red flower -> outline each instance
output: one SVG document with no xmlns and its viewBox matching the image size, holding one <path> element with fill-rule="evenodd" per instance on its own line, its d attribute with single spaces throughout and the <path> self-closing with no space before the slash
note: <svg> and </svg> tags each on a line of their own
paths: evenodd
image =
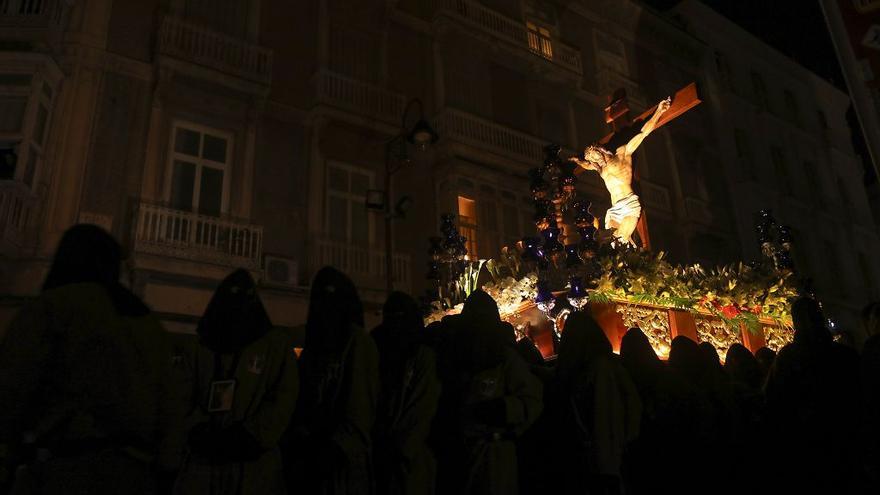
<svg viewBox="0 0 880 495">
<path fill-rule="evenodd" d="M 720 311 L 725 317 L 731 319 L 737 316 L 742 311 L 734 305 L 733 304 L 721 307 Z"/>
</svg>

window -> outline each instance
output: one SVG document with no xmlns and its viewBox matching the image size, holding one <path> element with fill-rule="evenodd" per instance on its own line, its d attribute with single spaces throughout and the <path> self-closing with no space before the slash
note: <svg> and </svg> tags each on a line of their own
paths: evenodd
<svg viewBox="0 0 880 495">
<path fill-rule="evenodd" d="M 373 172 L 361 168 L 337 163 L 332 163 L 327 166 L 326 232 L 332 240 L 349 243 L 365 249 L 372 244 L 373 236 L 372 219 L 368 214 L 366 207 L 366 194 L 373 184 Z"/>
<path fill-rule="evenodd" d="M 500 224 L 499 205 L 497 199 L 496 191 L 490 186 L 482 185 L 480 188 L 480 194 L 477 200 L 478 206 L 477 212 L 479 217 L 477 222 L 480 226 L 479 239 L 481 248 L 484 253 L 496 253 L 500 251 L 500 242 L 502 235 L 500 228 Z"/>
<path fill-rule="evenodd" d="M 226 211 L 228 200 L 229 168 L 232 144 L 231 135 L 215 129 L 211 129 L 188 123 L 178 123 L 173 126 L 172 143 L 169 166 L 171 179 L 168 188 L 169 203 L 172 208 L 212 216 L 219 216 Z"/>
<path fill-rule="evenodd" d="M 599 71 L 609 70 L 624 75 L 629 75 L 629 70 L 625 47 L 622 41 L 614 36 L 598 30 L 594 31 L 596 51 L 596 64 Z"/>
<path fill-rule="evenodd" d="M 477 212 L 475 200 L 462 196 L 458 196 L 458 219 L 459 223 L 458 228 L 461 235 L 466 238 L 467 258 L 473 260 L 478 259 L 477 232 Z"/>
<path fill-rule="evenodd" d="M 734 134 L 737 157 L 743 170 L 747 178 L 755 178 L 755 168 L 754 157 L 748 137 L 745 131 L 740 128 L 734 128 Z"/>
<path fill-rule="evenodd" d="M 513 246 L 522 238 L 522 223 L 519 208 L 517 208 L 515 196 L 509 193 L 502 193 L 503 202 L 501 211 L 502 221 L 502 227 L 503 243 L 508 246 Z"/>
<path fill-rule="evenodd" d="M 0 98 L 0 131 L 5 132 L 16 132 L 21 130 L 22 125 L 28 100 L 27 96 L 22 96 L 8 97 L 4 96 Z"/>
<path fill-rule="evenodd" d="M 799 125 L 801 121 L 800 116 L 800 112 L 798 104 L 796 99 L 793 93 L 788 90 L 784 90 L 784 102 L 786 107 L 786 111 L 790 119 L 795 123 Z"/>
<path fill-rule="evenodd" d="M 538 26 L 532 22 L 527 22 L 528 40 L 530 49 L 534 53 L 549 59 L 553 60 L 553 52 L 551 35 L 548 29 Z"/>
<path fill-rule="evenodd" d="M 763 110 L 769 110 L 769 101 L 765 82 L 762 76 L 756 72 L 752 72 L 751 75 L 755 103 Z"/>
<path fill-rule="evenodd" d="M 784 155 L 781 149 L 777 147 L 773 147 L 771 150 L 771 159 L 773 164 L 774 174 L 779 190 L 786 195 L 791 195 L 792 189 L 791 179 L 785 159 Z"/>
<path fill-rule="evenodd" d="M 54 92 L 47 82 L 42 80 L 39 74 L 0 74 L 0 132 L 4 136 L 0 143 L 0 180 L 18 180 L 30 187 L 34 185 L 47 138 Z"/>
</svg>

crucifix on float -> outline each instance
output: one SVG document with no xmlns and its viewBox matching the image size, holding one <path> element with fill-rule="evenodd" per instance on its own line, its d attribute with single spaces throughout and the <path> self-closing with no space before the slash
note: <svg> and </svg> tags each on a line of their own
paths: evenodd
<svg viewBox="0 0 880 495">
<path fill-rule="evenodd" d="M 638 174 L 633 171 L 632 155 L 646 137 L 656 129 L 676 118 L 700 103 L 695 82 L 677 91 L 674 96 L 666 98 L 633 120 L 629 119 L 629 109 L 625 90 L 620 89 L 615 92 L 605 110 L 606 123 L 612 124 L 613 133 L 586 147 L 581 157 L 571 159 L 581 167 L 575 173 L 590 170 L 598 172 L 610 194 L 612 204 L 606 213 L 604 227 L 613 231 L 616 242 L 624 245 L 637 246 L 631 237 L 637 228 L 644 249 L 649 247 L 647 224 L 639 200 L 633 189 L 633 179 L 638 180 Z"/>
</svg>

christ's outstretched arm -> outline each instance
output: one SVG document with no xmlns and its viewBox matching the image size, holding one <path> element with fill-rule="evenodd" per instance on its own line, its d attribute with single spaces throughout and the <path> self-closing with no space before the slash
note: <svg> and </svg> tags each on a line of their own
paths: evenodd
<svg viewBox="0 0 880 495">
<path fill-rule="evenodd" d="M 671 97 L 669 97 L 660 102 L 651 118 L 643 124 L 641 131 L 632 138 L 626 145 L 625 154 L 628 155 L 632 155 L 642 142 L 654 129 L 661 115 L 669 109 L 671 105 Z"/>
<path fill-rule="evenodd" d="M 573 162 L 579 166 L 587 170 L 592 170 L 597 172 L 601 172 L 601 169 L 599 165 L 591 161 L 576 157 L 571 157 L 569 160 Z"/>
</svg>

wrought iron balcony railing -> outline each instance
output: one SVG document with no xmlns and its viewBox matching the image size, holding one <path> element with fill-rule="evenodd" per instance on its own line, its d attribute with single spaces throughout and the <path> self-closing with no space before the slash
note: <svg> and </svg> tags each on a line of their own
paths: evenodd
<svg viewBox="0 0 880 495">
<path fill-rule="evenodd" d="M 442 139 L 448 139 L 461 142 L 479 148 L 486 149 L 515 160 L 535 165 L 542 163 L 544 159 L 543 147 L 549 143 L 536 137 L 498 124 L 494 122 L 457 109 L 446 108 L 439 113 L 435 120 L 435 126 Z"/>
<path fill-rule="evenodd" d="M 333 240 L 324 238 L 317 241 L 311 252 L 311 269 L 316 270 L 323 266 L 330 265 L 348 274 L 357 285 L 361 287 L 379 289 L 385 287 L 385 254 L 381 248 L 367 248 L 356 246 L 346 242 Z M 395 287 L 411 291 L 411 281 L 410 260 L 409 256 L 394 253 L 392 264 L 393 269 L 392 273 Z"/>
<path fill-rule="evenodd" d="M 272 51 L 268 49 L 225 34 L 172 17 L 165 17 L 162 22 L 158 38 L 158 49 L 159 53 L 210 68 L 220 72 L 263 84 L 270 84 L 272 69 Z"/>
<path fill-rule="evenodd" d="M 530 44 L 529 32 L 525 24 L 471 0 L 434 0 L 434 12 L 438 15 L 445 15 L 471 25 L 488 33 L 495 37 L 509 42 L 559 66 L 581 75 L 583 74 L 580 51 L 555 39 L 549 41 L 552 48 L 548 48 L 546 44 L 536 43 L 533 36 Z"/>
<path fill-rule="evenodd" d="M 262 252 L 263 227 L 240 221 L 203 215 L 196 213 L 178 210 L 155 204 L 142 203 L 138 206 L 133 238 L 135 251 L 231 266 L 259 269 Z"/>
<path fill-rule="evenodd" d="M 59 24 L 67 7 L 67 2 L 63 0 L 0 0 L 0 27 L 27 28 L 46 28 Z"/>
<path fill-rule="evenodd" d="M 327 70 L 320 70 L 315 76 L 318 102 L 356 113 L 369 118 L 377 118 L 397 124 L 403 112 L 406 102 L 405 96 L 369 83 Z"/>
</svg>

